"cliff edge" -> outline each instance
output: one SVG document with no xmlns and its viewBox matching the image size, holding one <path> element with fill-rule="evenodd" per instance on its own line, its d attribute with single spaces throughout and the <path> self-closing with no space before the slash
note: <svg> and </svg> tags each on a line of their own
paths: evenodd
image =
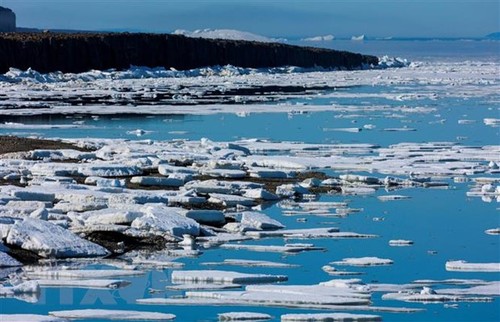
<svg viewBox="0 0 500 322">
<path fill-rule="evenodd" d="M 366 64 L 378 65 L 378 57 L 327 49 L 293 46 L 287 44 L 215 39 L 189 38 L 181 35 L 128 33 L 78 33 L 72 34 L 47 32 L 45 33 L 0 33 L 0 72 L 5 73 L 11 67 L 22 69 L 31 68 L 40 72 L 60 71 L 65 72 L 83 72 L 93 69 L 103 70 L 112 68 L 119 69 L 127 69 L 132 65 L 141 66 L 173 68 L 183 70 L 216 65 L 230 65 L 253 68 L 287 66 L 357 69 Z"/>
<path fill-rule="evenodd" d="M 16 17 L 13 11 L 10 9 L 0 6 L 0 32 L 12 32 L 16 31 Z"/>
</svg>

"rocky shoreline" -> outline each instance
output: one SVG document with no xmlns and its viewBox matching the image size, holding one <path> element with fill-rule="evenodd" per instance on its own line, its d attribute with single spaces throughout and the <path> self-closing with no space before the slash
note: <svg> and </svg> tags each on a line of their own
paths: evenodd
<svg viewBox="0 0 500 322">
<path fill-rule="evenodd" d="M 295 46 L 278 43 L 264 43 L 247 41 L 214 39 L 191 38 L 180 35 L 132 33 L 77 33 L 73 34 L 48 32 L 46 33 L 0 33 L 0 73 L 5 73 L 12 67 L 25 70 L 31 68 L 40 72 L 83 72 L 93 69 L 101 70 L 112 69 L 126 69 L 132 66 L 164 67 L 184 70 L 210 66 L 234 65 L 239 67 L 256 68 L 287 66 L 356 69 L 366 65 L 378 65 L 378 57 L 327 49 Z"/>
</svg>

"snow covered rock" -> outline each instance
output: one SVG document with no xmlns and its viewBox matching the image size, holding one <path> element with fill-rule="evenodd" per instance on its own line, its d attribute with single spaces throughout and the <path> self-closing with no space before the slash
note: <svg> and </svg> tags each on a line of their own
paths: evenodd
<svg viewBox="0 0 500 322">
<path fill-rule="evenodd" d="M 54 257 L 58 258 L 73 257 L 86 257 L 105 256 L 110 253 L 103 247 L 81 238 L 69 231 L 61 227 L 48 222 L 32 218 L 27 218 L 22 221 L 17 221 L 11 228 L 6 239 L 7 244 L 15 245 L 27 250 L 32 251 L 43 257 Z"/>
</svg>

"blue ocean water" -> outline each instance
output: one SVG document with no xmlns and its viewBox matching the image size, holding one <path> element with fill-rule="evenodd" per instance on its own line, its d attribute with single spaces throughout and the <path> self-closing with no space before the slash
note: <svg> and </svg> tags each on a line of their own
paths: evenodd
<svg viewBox="0 0 500 322">
<path fill-rule="evenodd" d="M 320 201 L 349 201 L 350 207 L 364 210 L 343 218 L 333 218 L 308 216 L 306 222 L 298 222 L 296 217 L 283 215 L 283 209 L 275 205 L 265 209 L 265 213 L 285 224 L 288 228 L 339 227 L 343 231 L 376 234 L 379 238 L 358 240 L 346 239 L 290 240 L 286 242 L 310 242 L 327 250 L 289 255 L 214 248 L 205 250 L 199 257 L 179 259 L 185 264 L 185 269 L 207 269 L 201 263 L 223 260 L 227 258 L 268 260 L 300 265 L 294 268 L 257 268 L 222 266 L 216 268 L 252 273 L 284 274 L 289 277 L 288 284 L 314 284 L 334 278 L 320 268 L 332 261 L 348 257 L 375 256 L 394 260 L 394 264 L 389 266 L 346 269 L 362 272 L 358 277 L 365 283 L 409 283 L 418 279 L 483 279 L 487 281 L 500 281 L 500 273 L 479 273 L 449 272 L 445 270 L 446 260 L 465 259 L 471 262 L 500 262 L 500 237 L 484 234 L 485 229 L 499 227 L 498 203 L 465 196 L 470 183 L 450 183 L 449 189 L 407 189 L 397 192 L 412 198 L 408 200 L 382 202 L 376 197 L 388 193 L 381 190 L 369 196 L 321 195 Z M 95 118 L 88 116 L 71 117 L 59 116 L 15 117 L 6 120 L 33 125 L 33 129 L 0 129 L 0 134 L 39 135 L 43 137 L 73 138 L 92 137 L 165 140 L 182 138 L 196 140 L 206 137 L 216 141 L 230 141 L 246 138 L 261 138 L 279 141 L 298 141 L 312 143 L 371 143 L 383 146 L 403 142 L 449 141 L 469 145 L 496 145 L 500 143 L 498 128 L 485 126 L 481 120 L 485 118 L 498 118 L 497 95 L 468 98 L 458 97 L 446 97 L 435 100 L 425 99 L 403 102 L 410 107 L 432 107 L 436 111 L 429 113 L 420 113 L 402 118 L 392 118 L 382 112 L 360 112 L 356 118 L 342 118 L 343 113 L 336 110 L 298 114 L 274 113 L 250 114 L 244 117 L 233 114 L 193 115 L 163 115 L 147 116 L 119 115 Z M 133 285 L 117 290 L 92 290 L 53 288 L 44 288 L 35 304 L 13 299 L 0 299 L 1 313 L 32 313 L 45 314 L 53 310 L 92 308 L 147 310 L 177 314 L 177 321 L 217 321 L 217 313 L 232 311 L 252 311 L 272 314 L 277 322 L 281 314 L 321 312 L 307 309 L 226 306 L 141 306 L 134 301 L 139 298 L 177 296 L 183 292 L 169 291 L 152 295 L 148 292 L 149 288 L 162 289 L 171 284 L 170 276 L 172 269 L 149 271 L 144 277 L 128 278 Z M 489 41 L 436 40 L 432 41 L 380 41 L 357 42 L 345 41 L 331 42 L 335 48 L 379 55 L 389 54 L 414 60 L 431 61 L 499 61 L 499 42 Z M 491 303 L 458 303 L 457 307 L 447 307 L 443 303 L 431 304 L 409 303 L 381 300 L 382 293 L 374 293 L 372 300 L 375 306 L 413 307 L 425 309 L 418 313 L 393 313 L 375 312 L 386 321 L 500 321 L 500 309 L 497 298 Z M 397 107 L 402 103 L 382 97 L 362 97 L 361 94 L 386 92 L 392 90 L 390 86 L 362 86 L 344 89 L 345 93 L 358 94 L 347 98 L 317 96 L 313 99 L 293 98 L 287 100 L 292 103 L 353 105 L 357 106 L 384 105 Z M 76 120 L 83 120 L 90 128 L 36 128 L 39 124 L 64 125 L 72 124 Z M 387 242 L 392 239 L 410 239 L 416 243 L 410 247 L 390 247 Z M 255 244 L 283 244 L 283 239 L 265 239 L 248 243 Z M 364 128 L 357 133 L 333 131 L 332 128 Z M 139 128 L 145 130 L 147 134 L 140 137 L 127 133 Z M 392 132 L 383 129 L 412 127 L 414 131 Z M 476 120 L 469 124 L 458 124 L 461 119 Z M 367 124 L 376 125 L 372 130 L 362 127 Z"/>
</svg>

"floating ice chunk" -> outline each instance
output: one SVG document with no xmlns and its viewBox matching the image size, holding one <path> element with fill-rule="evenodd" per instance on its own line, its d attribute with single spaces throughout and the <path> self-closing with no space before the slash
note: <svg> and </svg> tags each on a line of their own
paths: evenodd
<svg viewBox="0 0 500 322">
<path fill-rule="evenodd" d="M 271 193 L 264 189 L 260 188 L 256 189 L 245 189 L 244 192 L 243 197 L 254 199 L 258 199 L 268 201 L 277 200 L 280 198 L 279 197 L 272 193 Z"/>
<path fill-rule="evenodd" d="M 142 216 L 143 213 L 135 211 L 129 211 L 122 209 L 107 208 L 102 210 L 90 211 L 86 212 L 81 215 L 85 220 L 85 224 L 92 225 L 115 225 L 130 224 L 136 219 Z"/>
<path fill-rule="evenodd" d="M 437 291 L 439 294 L 462 295 L 470 295 L 493 296 L 500 296 L 500 282 L 496 281 L 492 281 L 494 282 L 489 282 L 484 285 L 480 285 L 467 288 L 442 289 L 440 289 Z"/>
<path fill-rule="evenodd" d="M 308 194 L 309 190 L 306 188 L 298 184 L 284 184 L 277 187 L 276 188 L 276 195 L 287 198 L 292 198 L 299 195 Z"/>
<path fill-rule="evenodd" d="M 433 294 L 409 292 L 399 292 L 397 293 L 389 293 L 382 295 L 382 300 L 396 300 L 408 302 L 421 302 L 425 303 L 440 302 L 490 302 L 494 299 L 490 297 L 468 297 L 460 295 Z"/>
<path fill-rule="evenodd" d="M 204 170 L 203 169 L 202 174 L 207 175 L 212 177 L 229 178 L 236 178 L 234 179 L 241 178 L 245 178 L 247 175 L 246 171 L 233 169 L 207 169 L 209 170 Z"/>
<path fill-rule="evenodd" d="M 286 314 L 281 316 L 281 321 L 285 322 L 298 321 L 302 321 L 312 322 L 314 321 L 331 322 L 340 321 L 338 322 L 351 321 L 370 321 L 368 322 L 377 321 L 382 321 L 382 317 L 375 315 L 360 314 L 340 313 L 311 313 L 309 314 Z"/>
<path fill-rule="evenodd" d="M 280 268 L 284 268 L 297 267 L 298 265 L 277 262 L 257 260 L 250 260 L 230 259 L 225 259 L 224 261 L 220 262 L 206 262 L 202 264 L 205 265 L 227 265 L 238 266 L 259 267 Z"/>
<path fill-rule="evenodd" d="M 33 322 L 69 322 L 67 321 L 69 320 L 56 317 L 32 314 L 0 314 L 0 321 L 5 322 L 24 322 L 28 321 Z"/>
<path fill-rule="evenodd" d="M 184 234 L 188 234 L 194 236 L 198 236 L 200 233 L 200 227 L 197 222 L 180 214 L 178 208 L 175 208 L 163 206 L 147 206 L 144 211 L 145 215 L 136 219 L 132 222 L 131 227 L 148 231 L 150 230 L 162 232 L 167 232 L 175 236 L 181 236 Z"/>
<path fill-rule="evenodd" d="M 459 121 L 458 119 L 458 124 L 464 125 L 465 124 L 472 124 L 476 123 L 476 120 L 460 119 Z"/>
<path fill-rule="evenodd" d="M 256 202 L 252 199 L 240 196 L 234 195 L 223 194 L 215 193 L 211 193 L 209 196 L 208 202 L 214 203 L 217 204 L 221 204 L 227 207 L 233 207 L 238 205 L 247 206 L 254 206 Z"/>
<path fill-rule="evenodd" d="M 197 193 L 213 193 L 230 194 L 234 194 L 246 189 L 252 189 L 263 188 L 263 184 L 256 183 L 243 181 L 226 181 L 211 179 L 212 180 L 198 181 L 194 181 L 188 182 L 185 186 L 186 190 L 194 189 Z"/>
<path fill-rule="evenodd" d="M 22 200 L 31 201 L 53 202 L 54 202 L 55 197 L 55 193 L 47 193 L 39 191 L 36 191 L 24 189 L 25 190 L 16 190 L 12 192 L 12 196 L 18 198 Z"/>
<path fill-rule="evenodd" d="M 288 286 L 270 285 L 261 286 L 247 286 L 245 291 L 232 291 L 220 292 L 216 291 L 210 292 L 186 292 L 187 298 L 197 298 L 216 299 L 220 300 L 224 303 L 236 304 L 241 303 L 256 305 L 298 307 L 308 305 L 323 305 L 327 306 L 336 305 L 365 305 L 369 304 L 369 294 L 365 294 L 348 289 L 339 289 L 314 285 L 302 285 L 298 286 L 292 285 Z"/>
<path fill-rule="evenodd" d="M 166 177 L 168 178 L 162 177 L 154 177 L 150 176 L 146 177 L 141 176 L 143 177 L 135 176 L 137 177 L 132 177 L 130 181 L 132 183 L 138 184 L 142 186 L 154 186 L 175 187 L 179 187 L 184 185 L 184 180 L 178 179 L 180 178 Z"/>
<path fill-rule="evenodd" d="M 272 316 L 268 314 L 259 313 L 251 312 L 229 312 L 225 313 L 222 313 L 218 314 L 219 321 L 236 321 L 263 320 L 267 320 L 272 318 Z"/>
<path fill-rule="evenodd" d="M 295 253 L 305 251 L 322 250 L 325 248 L 317 247 L 313 246 L 315 245 L 309 244 L 287 244 L 283 246 L 269 245 L 257 245 L 235 244 L 223 244 L 219 247 L 227 249 L 233 249 L 237 250 L 239 249 L 252 251 L 265 252 L 291 253 Z"/>
<path fill-rule="evenodd" d="M 223 243 L 239 241 L 248 240 L 252 239 L 251 237 L 237 234 L 227 233 L 219 233 L 215 236 L 203 236 L 197 237 L 197 241 L 203 243 L 207 244 L 209 247 L 213 245 L 218 245 Z"/>
<path fill-rule="evenodd" d="M 409 246 L 413 245 L 414 242 L 410 240 L 406 240 L 398 239 L 396 240 L 390 240 L 389 243 L 390 246 Z"/>
<path fill-rule="evenodd" d="M 359 258 L 345 258 L 341 261 L 337 261 L 331 262 L 331 264 L 338 265 L 359 266 L 370 266 L 385 265 L 389 265 L 393 264 L 393 261 L 389 259 L 385 259 L 376 257 L 363 257 Z"/>
<path fill-rule="evenodd" d="M 323 131 L 326 132 L 335 131 L 342 132 L 357 133 L 362 131 L 362 128 L 353 127 L 351 128 L 323 128 Z"/>
<path fill-rule="evenodd" d="M 172 271 L 172 283 L 179 283 L 192 282 L 197 283 L 222 283 L 241 284 L 264 283 L 268 283 L 284 281 L 288 279 L 286 275 L 247 274 L 231 271 L 205 270 L 194 270 L 190 271 Z"/>
<path fill-rule="evenodd" d="M 347 182 L 355 183 L 356 182 L 368 184 L 379 184 L 381 183 L 380 179 L 379 179 L 375 177 L 371 177 L 358 175 L 347 174 L 345 175 L 340 175 L 339 178 L 344 181 Z"/>
<path fill-rule="evenodd" d="M 254 167 L 249 169 L 249 176 L 252 177 L 256 178 L 277 179 L 284 179 L 289 177 L 288 173 L 285 171 L 271 169 L 265 168 Z"/>
<path fill-rule="evenodd" d="M 128 276 L 139 276 L 144 274 L 144 272 L 137 270 L 92 270 L 45 270 L 27 271 L 26 274 L 29 278 L 59 279 L 97 279 L 95 278 L 103 279 Z"/>
<path fill-rule="evenodd" d="M 141 320 L 156 321 L 173 320 L 176 316 L 172 314 L 153 312 L 142 311 L 120 310 L 91 309 L 83 309 L 81 310 L 53 311 L 49 312 L 50 315 L 62 318 L 75 319 L 83 319 L 87 320 L 94 319 L 114 320 L 127 321 L 134 321 Z"/>
<path fill-rule="evenodd" d="M 491 235 L 500 235 L 500 227 L 498 228 L 489 229 L 485 230 L 485 233 Z"/>
<path fill-rule="evenodd" d="M 105 163 L 101 164 L 97 163 L 92 163 L 87 165 L 81 165 L 78 167 L 78 171 L 81 175 L 86 176 L 109 177 L 117 177 L 136 176 L 142 174 L 143 171 L 139 168 L 134 166 L 125 166 L 121 164 L 113 164 Z"/>
<path fill-rule="evenodd" d="M 110 253 L 103 247 L 81 238 L 67 230 L 49 222 L 31 218 L 27 218 L 22 221 L 18 221 L 11 227 L 6 240 L 7 243 L 18 246 L 26 250 L 32 251 L 43 257 L 86 257 L 105 256 Z"/>
<path fill-rule="evenodd" d="M 169 165 L 170 164 L 161 164 L 159 165 L 158 166 L 158 172 L 162 175 L 163 175 L 167 176 L 174 173 L 182 173 L 191 175 L 195 175 L 199 172 L 197 170 L 185 167 Z"/>
<path fill-rule="evenodd" d="M 447 271 L 455 271 L 476 272 L 500 272 L 500 263 L 471 263 L 461 260 L 457 261 L 447 261 L 445 266 Z"/>
<path fill-rule="evenodd" d="M 387 201 L 404 200 L 411 199 L 411 197 L 402 195 L 384 195 L 382 196 L 378 196 L 377 198 L 382 201 Z"/>
<path fill-rule="evenodd" d="M 484 118 L 483 121 L 485 125 L 495 127 L 500 126 L 500 119 L 490 118 Z"/>
<path fill-rule="evenodd" d="M 0 296 L 8 296 L 10 297 L 19 294 L 36 294 L 40 293 L 40 289 L 39 284 L 35 281 L 27 281 L 20 284 L 13 286 L 4 286 L 0 285 Z"/>
<path fill-rule="evenodd" d="M 190 218 L 201 224 L 214 225 L 220 225 L 225 223 L 225 217 L 223 212 L 222 211 L 214 210 L 190 210 L 186 212 L 185 212 L 184 216 L 188 218 Z"/>
<path fill-rule="evenodd" d="M 240 288 L 243 286 L 239 284 L 222 283 L 224 284 L 218 283 L 189 283 L 187 284 L 171 285 L 164 287 L 169 290 L 186 291 L 209 290 L 213 290 L 234 289 Z"/>
<path fill-rule="evenodd" d="M 274 230 L 278 229 L 285 228 L 285 226 L 279 222 L 262 213 L 256 212 L 243 212 L 241 219 L 241 224 L 247 226 L 252 227 L 259 230 Z"/>
<path fill-rule="evenodd" d="M 113 280 L 105 279 L 91 280 L 87 279 L 83 280 L 73 279 L 44 279 L 35 281 L 42 287 L 58 287 L 56 288 L 65 287 L 75 288 L 96 289 L 115 289 L 124 287 L 130 285 L 130 281 L 120 280 Z"/>
<path fill-rule="evenodd" d="M 21 263 L 4 252 L 0 250 L 0 268 L 7 267 L 15 267 L 22 266 L 22 263 Z M 0 243 L 0 245 L 4 245 L 2 244 Z"/>
<path fill-rule="evenodd" d="M 335 227 L 330 227 L 328 228 L 321 228 L 299 229 L 281 230 L 264 232 L 258 231 L 248 231 L 245 235 L 259 238 L 264 237 L 277 237 L 300 238 L 312 238 L 317 237 L 328 236 L 332 233 L 338 232 L 340 230 Z"/>
<path fill-rule="evenodd" d="M 351 195 L 363 195 L 372 194 L 376 192 L 376 189 L 369 187 L 350 187 L 342 186 L 341 188 L 342 194 Z"/>
<path fill-rule="evenodd" d="M 360 272 L 353 272 L 337 270 L 335 267 L 328 265 L 326 265 L 322 267 L 322 270 L 329 274 L 329 275 L 340 276 L 359 275 L 363 274 Z"/>
</svg>

